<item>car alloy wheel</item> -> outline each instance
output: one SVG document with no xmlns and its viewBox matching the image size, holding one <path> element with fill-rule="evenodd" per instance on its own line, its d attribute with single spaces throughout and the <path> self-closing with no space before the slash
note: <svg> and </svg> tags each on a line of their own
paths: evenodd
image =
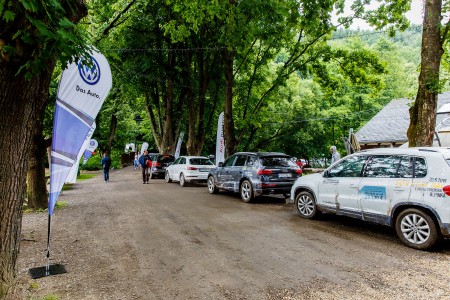
<svg viewBox="0 0 450 300">
<path fill-rule="evenodd" d="M 314 219 L 317 214 L 317 209 L 314 198 L 311 193 L 310 193 L 306 191 L 301 191 L 303 192 L 298 193 L 295 198 L 295 203 L 297 210 L 301 217 L 308 219 Z"/>
<path fill-rule="evenodd" d="M 185 178 L 183 173 L 181 173 L 179 178 L 179 182 L 181 187 L 185 187 L 186 185 Z"/>
<path fill-rule="evenodd" d="M 218 192 L 218 188 L 215 185 L 215 181 L 213 176 L 211 174 L 208 178 L 207 183 L 208 187 L 208 191 L 210 194 L 214 194 Z"/>
<path fill-rule="evenodd" d="M 425 250 L 430 248 L 437 244 L 441 237 L 435 222 L 428 214 L 421 210 L 413 208 L 409 208 L 401 212 L 396 220 L 396 231 L 403 243 L 410 247 L 421 250 Z"/>
<path fill-rule="evenodd" d="M 165 179 L 167 183 L 171 183 L 173 181 L 171 179 L 168 171 L 166 171 L 165 174 Z"/>
<path fill-rule="evenodd" d="M 240 188 L 240 192 L 241 198 L 243 201 L 247 203 L 251 201 L 253 197 L 253 188 L 251 182 L 247 180 L 244 180 L 241 184 Z"/>
</svg>

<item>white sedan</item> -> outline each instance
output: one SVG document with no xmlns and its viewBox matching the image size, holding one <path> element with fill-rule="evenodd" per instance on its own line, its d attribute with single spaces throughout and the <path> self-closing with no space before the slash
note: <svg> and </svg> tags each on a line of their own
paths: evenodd
<svg viewBox="0 0 450 300">
<path fill-rule="evenodd" d="M 181 156 L 174 161 L 171 165 L 166 168 L 165 176 L 166 182 L 179 181 L 181 187 L 185 186 L 187 182 L 206 182 L 208 174 L 210 170 L 217 167 L 206 157 L 200 156 Z"/>
</svg>

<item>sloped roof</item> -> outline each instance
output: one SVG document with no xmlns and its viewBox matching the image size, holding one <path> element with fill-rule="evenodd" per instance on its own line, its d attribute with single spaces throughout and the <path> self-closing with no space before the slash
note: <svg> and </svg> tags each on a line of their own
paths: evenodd
<svg viewBox="0 0 450 300">
<path fill-rule="evenodd" d="M 388 104 L 360 129 L 355 134 L 358 140 L 358 142 L 363 144 L 370 143 L 397 142 L 408 142 L 407 134 L 407 130 L 409 126 L 410 117 L 409 114 L 409 109 L 411 105 L 411 100 L 402 98 L 403 99 L 394 99 Z M 438 109 L 445 104 L 450 103 L 450 92 L 446 92 L 438 95 Z M 436 124 L 449 115 L 438 114 Z"/>
</svg>

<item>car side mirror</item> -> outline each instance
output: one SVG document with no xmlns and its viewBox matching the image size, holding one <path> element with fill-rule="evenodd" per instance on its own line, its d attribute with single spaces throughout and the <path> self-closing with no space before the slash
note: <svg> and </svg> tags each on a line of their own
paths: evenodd
<svg viewBox="0 0 450 300">
<path fill-rule="evenodd" d="M 330 173 L 329 170 L 325 170 L 323 174 L 323 177 L 326 178 L 330 177 Z"/>
<path fill-rule="evenodd" d="M 224 163 L 223 165 L 223 162 L 219 162 L 218 167 L 223 167 Z"/>
</svg>

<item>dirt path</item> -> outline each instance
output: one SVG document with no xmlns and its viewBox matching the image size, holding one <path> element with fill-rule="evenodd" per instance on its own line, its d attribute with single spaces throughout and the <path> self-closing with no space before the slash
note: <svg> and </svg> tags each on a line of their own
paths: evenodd
<svg viewBox="0 0 450 300">
<path fill-rule="evenodd" d="M 63 263 L 69 273 L 31 280 L 27 269 L 45 265 L 47 214 L 26 214 L 23 219 L 23 238 L 19 260 L 19 282 L 25 299 L 36 299 L 53 293 L 60 299 L 351 299 L 399 299 L 413 296 L 417 299 L 446 299 L 450 293 L 450 244 L 447 240 L 437 252 L 423 252 L 410 249 L 401 244 L 390 229 L 344 218 L 325 216 L 317 221 L 303 220 L 296 215 L 291 205 L 286 205 L 282 199 L 266 197 L 253 204 L 245 204 L 236 196 L 225 193 L 209 195 L 205 186 L 180 187 L 177 183 L 168 184 L 163 180 L 153 180 L 147 185 L 142 184 L 139 172 L 130 167 L 111 172 L 111 182 L 104 183 L 101 176 L 77 183 L 59 198 L 69 206 L 55 212 L 52 223 L 51 263 Z"/>
</svg>

